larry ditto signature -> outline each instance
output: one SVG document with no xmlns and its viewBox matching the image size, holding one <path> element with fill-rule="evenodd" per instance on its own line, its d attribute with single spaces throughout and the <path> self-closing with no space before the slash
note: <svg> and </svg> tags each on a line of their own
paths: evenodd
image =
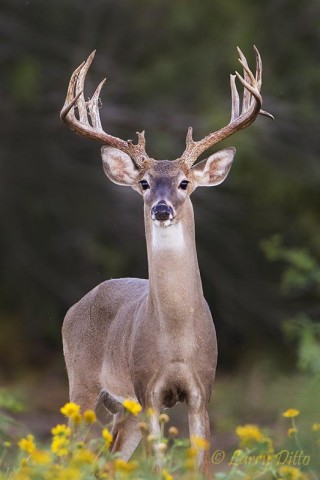
<svg viewBox="0 0 320 480">
<path fill-rule="evenodd" d="M 282 450 L 276 453 L 261 455 L 249 455 L 241 450 L 235 450 L 233 453 L 228 465 L 232 466 L 251 465 L 260 465 L 267 466 L 271 464 L 282 465 L 287 465 L 296 467 L 299 466 L 306 466 L 310 464 L 311 457 L 302 450 L 291 451 L 287 450 Z M 212 455 L 211 459 L 213 464 L 220 464 L 225 460 L 226 454 L 223 450 L 216 450 Z"/>
</svg>

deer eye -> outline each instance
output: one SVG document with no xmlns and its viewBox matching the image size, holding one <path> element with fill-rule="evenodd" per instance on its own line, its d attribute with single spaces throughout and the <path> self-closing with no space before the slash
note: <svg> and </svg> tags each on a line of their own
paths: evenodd
<svg viewBox="0 0 320 480">
<path fill-rule="evenodd" d="M 189 183 L 189 181 L 187 180 L 182 180 L 179 186 L 180 189 L 185 190 L 186 190 Z"/>
<path fill-rule="evenodd" d="M 146 190 L 150 188 L 149 183 L 145 180 L 144 179 L 139 182 L 140 183 L 143 190 Z"/>
</svg>

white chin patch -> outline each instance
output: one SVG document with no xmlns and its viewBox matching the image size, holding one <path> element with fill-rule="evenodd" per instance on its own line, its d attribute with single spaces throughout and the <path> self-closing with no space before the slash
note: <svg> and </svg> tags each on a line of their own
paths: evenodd
<svg viewBox="0 0 320 480">
<path fill-rule="evenodd" d="M 152 224 L 152 247 L 157 250 L 176 250 L 182 251 L 185 245 L 184 235 L 183 228 L 181 223 L 172 223 L 172 220 L 160 221 L 154 220 Z M 171 227 L 169 228 L 158 228 L 160 227 Z"/>
<path fill-rule="evenodd" d="M 157 220 L 153 220 L 154 224 L 158 227 L 167 227 L 171 225 L 172 221 L 173 220 L 170 219 L 162 221 Z"/>
</svg>

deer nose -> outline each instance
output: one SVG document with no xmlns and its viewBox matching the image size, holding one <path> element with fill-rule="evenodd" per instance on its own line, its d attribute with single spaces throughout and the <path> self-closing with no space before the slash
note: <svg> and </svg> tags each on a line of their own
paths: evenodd
<svg viewBox="0 0 320 480">
<path fill-rule="evenodd" d="M 173 211 L 172 207 L 168 205 L 165 201 L 161 201 L 154 206 L 153 206 L 151 211 L 152 219 L 160 221 L 165 221 L 173 218 Z"/>
</svg>

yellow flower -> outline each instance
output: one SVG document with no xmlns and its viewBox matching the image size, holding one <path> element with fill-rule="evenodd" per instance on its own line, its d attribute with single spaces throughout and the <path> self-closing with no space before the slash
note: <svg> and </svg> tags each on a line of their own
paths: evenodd
<svg viewBox="0 0 320 480">
<path fill-rule="evenodd" d="M 281 466 L 279 470 L 279 474 L 281 475 L 279 480 L 306 480 L 306 477 L 298 468 L 290 466 Z"/>
<path fill-rule="evenodd" d="M 115 470 L 118 471 L 125 473 L 129 473 L 137 469 L 138 465 L 139 464 L 135 461 L 126 462 L 125 460 L 119 458 L 114 461 Z"/>
<path fill-rule="evenodd" d="M 154 449 L 161 454 L 165 452 L 167 449 L 167 444 L 163 442 L 159 442 L 154 445 Z"/>
<path fill-rule="evenodd" d="M 287 434 L 288 432 L 288 437 L 292 438 L 293 437 L 297 434 L 298 430 L 295 428 L 289 428 Z"/>
<path fill-rule="evenodd" d="M 196 467 L 196 463 L 194 459 L 187 459 L 184 463 L 185 468 L 188 470 L 194 470 Z"/>
<path fill-rule="evenodd" d="M 243 426 L 238 426 L 236 429 L 236 433 L 240 438 L 242 440 L 251 440 L 260 442 L 263 438 L 263 435 L 259 428 L 255 425 L 247 424 Z"/>
<path fill-rule="evenodd" d="M 320 431 L 320 423 L 314 423 L 312 426 L 312 430 L 315 431 Z"/>
<path fill-rule="evenodd" d="M 30 480 L 31 478 L 31 472 L 30 468 L 26 466 L 21 466 L 23 467 L 19 471 L 14 474 L 14 479 L 17 480 Z"/>
<path fill-rule="evenodd" d="M 67 436 L 67 437 L 71 435 L 71 430 L 67 425 L 63 424 L 59 424 L 55 426 L 57 427 L 52 428 L 51 433 L 55 436 Z"/>
<path fill-rule="evenodd" d="M 267 437 L 265 437 L 261 431 L 256 425 L 247 424 L 243 426 L 238 426 L 236 429 L 236 433 L 240 439 L 240 443 L 239 441 L 240 448 L 259 448 L 259 453 L 264 454 L 273 452 L 273 447 L 271 439 Z"/>
<path fill-rule="evenodd" d="M 89 450 L 85 449 L 82 449 L 75 453 L 73 460 L 75 464 L 91 464 L 95 461 L 96 457 L 94 453 Z"/>
<path fill-rule="evenodd" d="M 19 449 L 27 452 L 27 453 L 31 454 L 36 450 L 36 446 L 34 440 L 34 436 L 29 434 L 26 438 L 22 438 L 18 443 Z"/>
<path fill-rule="evenodd" d="M 139 428 L 143 434 L 145 434 L 149 432 L 149 425 L 145 422 L 139 422 L 138 425 Z"/>
<path fill-rule="evenodd" d="M 173 437 L 178 435 L 179 432 L 177 428 L 173 426 L 168 429 L 168 434 Z"/>
<path fill-rule="evenodd" d="M 112 442 L 113 438 L 113 436 L 107 428 L 104 428 L 102 431 L 102 436 L 105 440 L 106 446 L 109 448 Z"/>
<path fill-rule="evenodd" d="M 133 399 L 125 399 L 123 402 L 123 406 L 132 414 L 135 416 L 136 416 L 141 412 L 142 408 L 141 406 L 138 402 Z"/>
<path fill-rule="evenodd" d="M 73 422 L 75 424 L 79 425 L 82 421 L 82 415 L 78 412 L 76 412 L 71 415 L 70 414 L 70 418 Z"/>
<path fill-rule="evenodd" d="M 59 457 L 66 456 L 68 453 L 68 448 L 70 443 L 68 438 L 67 437 L 59 436 L 55 436 L 52 441 L 51 447 L 51 451 L 57 455 Z"/>
<path fill-rule="evenodd" d="M 291 408 L 282 413 L 282 416 L 288 418 L 293 418 L 299 415 L 300 413 L 300 411 L 296 409 L 292 408 Z"/>
<path fill-rule="evenodd" d="M 191 447 L 192 448 L 188 448 L 186 454 L 187 458 L 192 458 L 196 457 L 197 453 L 197 450 L 195 448 Z"/>
<path fill-rule="evenodd" d="M 87 423 L 92 424 L 96 422 L 97 420 L 97 418 L 95 412 L 92 410 L 86 410 L 83 415 L 84 419 Z"/>
<path fill-rule="evenodd" d="M 82 473 L 81 470 L 73 466 L 69 466 L 64 468 L 60 470 L 58 474 L 59 475 L 50 477 L 50 478 L 54 478 L 56 480 L 80 480 L 84 478 Z"/>
<path fill-rule="evenodd" d="M 195 435 L 191 435 L 191 442 L 193 447 L 197 450 L 208 450 L 209 448 L 209 442 L 205 439 Z"/>
<path fill-rule="evenodd" d="M 31 457 L 34 464 L 39 465 L 46 465 L 50 463 L 51 459 L 51 457 L 49 453 L 45 451 L 36 450 L 32 453 Z"/>
<path fill-rule="evenodd" d="M 79 414 L 80 410 L 80 406 L 72 402 L 68 402 L 70 403 L 66 403 L 60 410 L 61 413 L 67 417 L 72 417 L 76 414 Z"/>
<path fill-rule="evenodd" d="M 187 449 L 186 454 L 186 458 L 184 462 L 184 467 L 188 470 L 194 470 L 196 469 L 197 461 L 196 463 L 197 452 L 196 448 L 192 447 L 191 447 Z"/>
<path fill-rule="evenodd" d="M 161 473 L 164 480 L 173 480 L 173 476 L 170 474 L 169 473 L 166 469 L 162 469 L 162 472 Z"/>
<path fill-rule="evenodd" d="M 147 413 L 147 417 L 150 418 L 155 414 L 155 411 L 150 407 L 149 407 L 146 412 Z"/>
<path fill-rule="evenodd" d="M 162 423 L 168 423 L 170 419 L 168 415 L 164 413 L 160 415 L 159 418 L 159 422 Z"/>
</svg>

